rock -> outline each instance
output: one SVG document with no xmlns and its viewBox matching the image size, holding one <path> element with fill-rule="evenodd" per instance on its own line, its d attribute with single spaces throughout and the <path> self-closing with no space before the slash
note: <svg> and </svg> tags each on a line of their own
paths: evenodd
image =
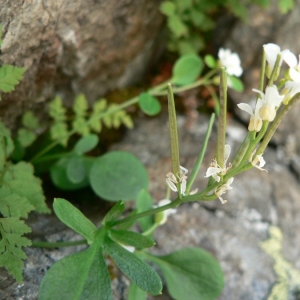
<svg viewBox="0 0 300 300">
<path fill-rule="evenodd" d="M 62 96 L 67 104 L 72 103 L 74 96 L 79 93 L 85 93 L 91 103 L 108 91 L 129 85 L 141 79 L 144 73 L 160 54 L 164 44 L 161 40 L 161 30 L 163 18 L 158 8 L 160 1 L 143 0 L 107 1 L 83 1 L 75 3 L 71 0 L 63 1 L 35 1 L 3 0 L 0 9 L 0 23 L 3 27 L 4 34 L 0 57 L 0 63 L 25 67 L 26 71 L 24 78 L 14 92 L 3 96 L 3 101 L 1 105 L 1 116 L 11 128 L 14 124 L 15 120 L 25 109 L 34 108 L 41 112 L 45 107 L 46 101 L 58 94 Z"/>
</svg>

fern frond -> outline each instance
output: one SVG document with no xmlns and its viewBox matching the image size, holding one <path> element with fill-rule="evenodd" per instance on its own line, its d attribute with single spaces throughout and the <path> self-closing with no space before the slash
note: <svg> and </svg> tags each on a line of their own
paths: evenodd
<svg viewBox="0 0 300 300">
<path fill-rule="evenodd" d="M 0 90 L 1 90 L 5 93 L 7 93 L 13 91 L 16 85 L 18 85 L 22 78 L 25 71 L 25 68 L 20 68 L 15 66 L 7 65 L 2 65 L 0 68 Z"/>
</svg>

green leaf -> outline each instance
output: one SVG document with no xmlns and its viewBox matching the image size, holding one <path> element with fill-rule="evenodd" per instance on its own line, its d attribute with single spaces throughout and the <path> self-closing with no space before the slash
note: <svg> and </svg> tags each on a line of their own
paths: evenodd
<svg viewBox="0 0 300 300">
<path fill-rule="evenodd" d="M 54 123 L 50 128 L 50 130 L 51 138 L 55 141 L 57 141 L 64 146 L 66 146 L 69 138 L 69 134 L 67 126 L 68 125 L 64 122 L 56 122 L 58 123 Z"/>
<path fill-rule="evenodd" d="M 172 16 L 175 12 L 176 11 L 176 7 L 174 3 L 170 1 L 165 1 L 161 3 L 160 8 L 159 8 L 162 13 L 163 14 L 167 16 Z"/>
<path fill-rule="evenodd" d="M 22 247 L 26 247 L 31 245 L 31 241 L 21 235 L 31 232 L 31 229 L 22 221 L 15 217 L 11 217 L 9 218 L 0 218 L 0 234 L 1 238 L 0 243 L 0 267 L 5 267 L 8 271 L 19 283 L 23 281 L 22 274 L 23 260 L 27 257 L 25 253 L 22 249 Z"/>
<path fill-rule="evenodd" d="M 18 133 L 17 138 L 20 144 L 23 148 L 25 148 L 29 146 L 36 140 L 37 136 L 33 131 L 23 128 L 22 128 L 18 130 Z"/>
<path fill-rule="evenodd" d="M 80 183 L 75 183 L 71 182 L 67 175 L 67 167 L 69 162 L 71 158 L 69 157 L 64 157 L 54 164 L 50 170 L 50 174 L 52 182 L 59 188 L 63 190 L 77 190 L 88 186 L 89 184 L 89 180 L 88 175 L 90 171 L 92 165 L 94 161 L 94 158 L 88 157 L 83 157 L 85 168 L 85 173 L 86 175 Z"/>
<path fill-rule="evenodd" d="M 139 194 L 136 201 L 136 205 L 138 212 L 138 213 L 152 209 L 154 204 L 153 201 L 153 200 L 150 195 L 146 190 L 142 190 Z M 153 216 L 145 216 L 147 217 L 140 218 L 139 221 L 143 231 L 144 232 L 151 228 L 154 223 Z"/>
<path fill-rule="evenodd" d="M 79 184 L 84 181 L 84 180 L 87 176 L 86 171 L 85 161 L 84 157 L 75 155 L 74 155 L 68 160 L 66 174 L 69 180 L 74 184 Z"/>
<path fill-rule="evenodd" d="M 34 176 L 34 170 L 31 164 L 23 162 L 19 162 L 18 164 L 14 165 L 10 164 L 7 169 L 3 177 L 3 183 L 0 189 L 0 193 L 4 197 L 9 197 L 16 200 L 18 196 L 18 198 L 24 198 L 33 206 L 35 210 L 41 213 L 49 213 L 50 211 L 45 202 L 45 198 L 43 194 L 42 183 L 40 179 Z M 26 210 L 29 211 L 29 206 Z"/>
<path fill-rule="evenodd" d="M 173 74 L 171 80 L 171 82 L 177 85 L 186 85 L 192 83 L 198 78 L 201 73 L 203 69 L 203 64 L 202 59 L 198 56 L 194 54 L 188 54 L 190 55 L 185 55 L 179 58 L 176 62 L 173 69 Z"/>
<path fill-rule="evenodd" d="M 168 26 L 170 30 L 174 35 L 177 38 L 184 36 L 186 36 L 188 33 L 188 27 L 182 22 L 181 18 L 177 15 L 170 15 L 168 19 Z"/>
<path fill-rule="evenodd" d="M 90 134 L 81 138 L 75 145 L 74 148 L 74 152 L 79 155 L 81 155 L 90 151 L 96 147 L 99 141 L 99 140 L 98 136 L 94 134 Z"/>
<path fill-rule="evenodd" d="M 128 292 L 127 300 L 147 300 L 147 293 L 141 289 L 135 284 L 132 282 L 131 281 Z"/>
<path fill-rule="evenodd" d="M 243 92 L 244 88 L 243 82 L 238 78 L 234 76 L 228 76 L 228 83 L 229 81 L 228 86 L 230 87 L 234 90 L 238 92 Z"/>
<path fill-rule="evenodd" d="M 119 200 L 106 214 L 101 223 L 103 224 L 101 225 L 105 225 L 109 223 L 117 220 L 121 215 L 125 209 L 125 205 L 123 201 L 121 200 Z"/>
<path fill-rule="evenodd" d="M 161 110 L 161 106 L 158 100 L 154 97 L 148 93 L 141 93 L 139 97 L 139 104 L 141 109 L 144 113 L 149 115 L 152 116 L 157 115 Z"/>
<path fill-rule="evenodd" d="M 61 98 L 57 96 L 50 104 L 49 109 L 49 115 L 57 122 L 64 122 L 66 119 L 66 110 L 64 106 L 63 105 Z"/>
<path fill-rule="evenodd" d="M 76 115 L 76 116 L 85 117 L 87 109 L 88 109 L 88 103 L 86 98 L 84 94 L 79 94 L 76 98 L 73 106 L 73 110 Z"/>
<path fill-rule="evenodd" d="M 36 129 L 40 128 L 40 124 L 37 118 L 33 113 L 32 111 L 28 111 L 24 113 L 22 117 L 22 122 L 23 126 L 27 128 L 32 130 L 36 130 Z"/>
<path fill-rule="evenodd" d="M 125 201 L 131 200 L 136 198 L 141 190 L 148 188 L 148 177 L 145 168 L 141 162 L 134 156 L 131 153 L 119 151 L 112 151 L 96 159 L 91 169 L 89 179 L 92 188 L 97 195 L 109 201 L 117 201 L 121 199 Z"/>
<path fill-rule="evenodd" d="M 0 90 L 1 90 L 5 93 L 13 91 L 16 85 L 18 85 L 22 78 L 25 71 L 25 68 L 21 68 L 9 65 L 2 65 L 0 68 Z"/>
<path fill-rule="evenodd" d="M 126 275 L 137 285 L 143 290 L 152 295 L 157 295 L 161 294 L 162 286 L 161 280 L 155 271 L 148 265 L 141 260 L 134 254 L 124 249 L 124 248 L 107 237 L 105 237 L 104 242 L 104 250 L 113 258 L 115 262 L 122 272 Z"/>
<path fill-rule="evenodd" d="M 205 55 L 204 60 L 204 61 L 208 67 L 213 69 L 214 68 L 217 66 L 217 63 L 214 57 L 213 56 L 208 54 L 209 55 Z"/>
<path fill-rule="evenodd" d="M 215 299 L 222 291 L 224 284 L 223 274 L 220 266 L 216 259 L 210 255 L 207 251 L 199 248 L 186 248 L 164 256 L 154 256 L 148 253 L 145 258 L 150 260 L 159 266 L 167 283 L 169 293 L 175 300 L 187 300 L 186 296 L 189 295 L 188 300 L 208 300 Z"/>
<path fill-rule="evenodd" d="M 84 136 L 89 134 L 90 132 L 90 130 L 88 122 L 82 117 L 76 117 L 74 121 L 72 123 L 72 127 L 75 132 L 79 134 Z"/>
<path fill-rule="evenodd" d="M 79 234 L 83 236 L 88 242 L 90 245 L 94 239 L 95 232 L 97 228 L 89 219 L 84 216 L 80 210 L 79 210 L 69 202 L 61 198 L 55 198 L 54 201 L 53 208 L 55 213 L 60 220 L 62 222 Z"/>
<path fill-rule="evenodd" d="M 294 1 L 292 0 L 279 0 L 278 3 L 278 8 L 280 9 L 281 13 L 285 14 L 286 13 L 293 9 L 294 5 Z"/>
<path fill-rule="evenodd" d="M 112 300 L 112 294 L 110 277 L 104 257 L 103 257 L 100 236 L 102 233 L 98 231 L 97 238 L 97 243 L 94 242 L 87 250 L 68 256 L 60 260 L 53 265 L 46 274 L 41 283 L 39 291 L 39 300 L 64 300 L 68 299 L 77 300 L 93 300 L 97 299 L 106 300 Z"/>
<path fill-rule="evenodd" d="M 12 139 L 11 138 L 11 133 L 9 129 L 1 122 L 0 123 L 0 173 L 3 173 L 5 164 L 6 164 L 6 161 L 12 153 L 14 149 L 14 143 Z"/>
<path fill-rule="evenodd" d="M 124 245 L 132 246 L 138 249 L 148 248 L 153 246 L 156 244 L 154 240 L 141 234 L 135 232 L 124 230 L 116 230 L 110 229 L 109 234 L 110 238 L 116 242 L 121 244 Z"/>
</svg>

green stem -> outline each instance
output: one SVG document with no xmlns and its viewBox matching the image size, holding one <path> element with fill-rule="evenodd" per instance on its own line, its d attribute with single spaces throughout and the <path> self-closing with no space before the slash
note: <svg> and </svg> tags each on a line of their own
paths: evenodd
<svg viewBox="0 0 300 300">
<path fill-rule="evenodd" d="M 263 91 L 264 87 L 265 70 L 266 68 L 266 54 L 264 50 L 263 51 L 263 55 L 262 60 L 260 73 L 259 88 L 260 91 Z"/>
<path fill-rule="evenodd" d="M 45 242 L 33 241 L 31 247 L 48 248 L 54 248 L 65 247 L 81 245 L 87 244 L 87 241 L 85 240 L 81 240 L 77 241 L 61 242 Z"/>
<path fill-rule="evenodd" d="M 205 86 L 209 91 L 214 101 L 215 106 L 214 107 L 215 113 L 217 117 L 219 117 L 220 109 L 220 102 L 218 97 L 213 88 L 209 85 L 205 85 Z"/>
<path fill-rule="evenodd" d="M 189 194 L 191 187 L 193 184 L 195 180 L 201 166 L 207 147 L 209 138 L 211 134 L 212 128 L 214 122 L 215 116 L 215 114 L 212 114 L 209 122 L 208 125 L 205 137 L 199 154 L 196 162 L 194 166 L 188 181 L 187 185 L 186 194 Z"/>
</svg>

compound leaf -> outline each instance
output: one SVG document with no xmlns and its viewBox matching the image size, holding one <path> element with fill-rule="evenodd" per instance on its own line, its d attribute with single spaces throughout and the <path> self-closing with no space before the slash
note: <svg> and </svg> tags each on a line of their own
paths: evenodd
<svg viewBox="0 0 300 300">
<path fill-rule="evenodd" d="M 18 85 L 20 81 L 23 77 L 24 71 L 25 73 L 25 68 L 20 68 L 15 66 L 7 65 L 2 65 L 0 68 L 0 90 L 1 90 L 6 93 L 9 92 L 13 91 L 16 85 Z"/>
</svg>

